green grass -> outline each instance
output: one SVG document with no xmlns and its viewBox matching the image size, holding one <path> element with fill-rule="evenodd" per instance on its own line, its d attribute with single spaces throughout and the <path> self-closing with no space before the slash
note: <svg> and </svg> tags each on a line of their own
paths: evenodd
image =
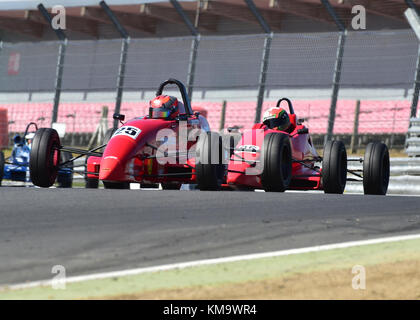
<svg viewBox="0 0 420 320">
<path fill-rule="evenodd" d="M 5 158 L 6 158 L 10 157 L 12 152 L 12 148 L 6 148 L 8 149 L 4 149 L 2 150 L 4 154 Z"/>
<path fill-rule="evenodd" d="M 326 251 L 285 256 L 203 266 L 167 271 L 146 273 L 137 275 L 98 280 L 93 280 L 67 284 L 66 290 L 55 290 L 50 287 L 40 287 L 18 290 L 7 290 L 0 291 L 0 299 L 76 299 L 124 295 L 156 290 L 194 287 L 201 286 L 214 286 L 266 279 L 281 276 L 334 269 L 352 268 L 355 264 L 367 266 L 381 263 L 420 259 L 420 240 L 409 240 L 405 241 L 332 250 Z"/>
</svg>

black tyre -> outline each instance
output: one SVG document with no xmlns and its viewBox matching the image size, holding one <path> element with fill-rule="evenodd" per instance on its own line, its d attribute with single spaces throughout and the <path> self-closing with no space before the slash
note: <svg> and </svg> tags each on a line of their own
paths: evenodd
<svg viewBox="0 0 420 320">
<path fill-rule="evenodd" d="M 265 191 L 270 192 L 284 192 L 289 187 L 292 176 L 292 155 L 290 141 L 288 135 L 281 133 L 276 133 L 272 132 L 267 134 L 264 138 L 263 153 L 264 151 L 264 165 L 261 177 L 261 182 Z"/>
<path fill-rule="evenodd" d="M 219 190 L 226 177 L 226 173 L 228 152 L 224 150 L 221 136 L 215 132 L 207 132 L 200 135 L 196 147 L 196 181 L 197 185 L 200 190 Z"/>
<path fill-rule="evenodd" d="M 29 166 L 31 179 L 34 185 L 42 187 L 49 187 L 53 185 L 56 179 L 58 172 L 60 157 L 60 140 L 56 130 L 49 128 L 42 128 L 37 130 L 32 143 Z"/>
<path fill-rule="evenodd" d="M 387 147 L 384 143 L 380 142 L 372 142 L 367 145 L 364 157 L 363 170 L 363 185 L 365 194 L 378 195 L 385 195 L 387 191 L 389 182 L 390 174 L 390 165 L 389 152 Z"/>
<path fill-rule="evenodd" d="M 5 159 L 5 157 L 3 151 L 0 151 L 0 187 L 2 182 L 4 175 Z"/>
<path fill-rule="evenodd" d="M 18 171 L 13 171 L 12 170 L 10 179 L 13 181 L 27 182 L 26 181 L 26 172 Z"/>
<path fill-rule="evenodd" d="M 70 188 L 72 187 L 73 177 L 73 162 L 66 164 L 66 171 L 71 168 L 71 173 L 67 172 L 66 173 L 62 172 L 59 171 L 57 177 L 58 188 Z M 61 152 L 60 157 L 60 163 L 64 163 L 69 160 L 73 157 L 71 153 L 67 152 Z"/>
<path fill-rule="evenodd" d="M 99 186 L 99 179 L 95 178 L 88 178 L 87 174 L 86 172 L 84 176 L 85 180 L 85 188 L 90 188 L 97 189 Z M 84 168 L 85 168 L 85 173 L 87 170 L 87 166 L 88 158 L 90 157 L 86 156 Z"/>
<path fill-rule="evenodd" d="M 128 189 L 130 188 L 130 184 L 127 182 L 107 182 L 103 181 L 103 182 L 105 189 Z"/>
<path fill-rule="evenodd" d="M 155 189 L 159 188 L 159 184 L 157 183 L 141 183 L 140 186 L 142 189 Z"/>
<path fill-rule="evenodd" d="M 174 183 L 173 184 L 169 183 L 162 183 L 161 185 L 163 190 L 178 190 L 180 189 L 182 184 Z"/>
<path fill-rule="evenodd" d="M 343 141 L 328 141 L 324 147 L 324 151 L 322 163 L 322 182 L 325 193 L 334 194 L 342 194 L 345 188 L 347 179 L 347 156 L 345 147 Z"/>
<path fill-rule="evenodd" d="M 91 178 L 85 178 L 85 188 L 90 188 L 97 189 L 99 186 L 99 179 Z"/>
</svg>

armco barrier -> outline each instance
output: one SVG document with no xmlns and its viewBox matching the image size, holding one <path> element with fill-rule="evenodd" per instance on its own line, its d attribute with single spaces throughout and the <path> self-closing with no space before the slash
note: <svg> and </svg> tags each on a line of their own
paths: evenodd
<svg viewBox="0 0 420 320">
<path fill-rule="evenodd" d="M 420 196 L 420 176 L 412 176 L 405 175 L 401 176 L 391 176 L 390 180 L 387 194 L 415 195 Z M 358 182 L 347 182 L 345 193 L 363 193 L 363 184 Z"/>
<path fill-rule="evenodd" d="M 410 156 L 419 156 L 420 154 L 420 118 L 411 118 L 409 128 L 407 132 L 406 143 L 406 153 Z"/>
<path fill-rule="evenodd" d="M 420 158 L 406 157 L 408 158 L 390 158 L 390 171 L 391 175 L 388 190 L 388 194 L 397 194 L 420 195 Z M 362 183 L 356 182 L 348 182 L 345 191 L 349 193 L 363 193 L 363 187 Z M 351 170 L 358 169 L 362 169 L 362 164 L 357 162 L 351 162 L 347 168 Z"/>
</svg>

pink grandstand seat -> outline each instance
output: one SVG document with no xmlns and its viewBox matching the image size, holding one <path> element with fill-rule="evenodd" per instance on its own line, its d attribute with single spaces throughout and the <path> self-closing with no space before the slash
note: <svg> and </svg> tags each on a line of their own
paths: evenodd
<svg viewBox="0 0 420 320">
<path fill-rule="evenodd" d="M 408 128 L 408 122 L 410 110 L 410 101 L 385 101 L 363 100 L 361 104 L 359 122 L 359 133 L 405 133 Z M 112 116 L 115 102 L 75 102 L 73 103 L 61 103 L 59 109 L 58 122 L 66 123 L 66 132 L 93 132 L 99 123 L 102 106 L 108 106 L 108 125 L 112 127 Z M 10 132 L 22 132 L 30 121 L 37 122 L 39 126 L 49 126 L 51 121 L 52 103 L 44 102 L 29 102 L 25 103 L 0 104 L 0 108 L 4 108 L 8 110 Z M 305 119 L 305 125 L 309 128 L 311 133 L 324 134 L 327 129 L 330 100 L 295 100 L 293 104 L 298 119 Z M 233 101 L 226 104 L 225 128 L 237 125 L 246 128 L 251 128 L 254 124 L 256 101 Z M 354 116 L 356 100 L 338 100 L 337 105 L 334 133 L 341 134 L 351 134 L 353 130 Z M 212 130 L 218 130 L 220 125 L 222 106 L 222 102 L 193 102 L 193 107 L 200 108 L 207 111 L 207 117 Z M 121 106 L 121 113 L 125 114 L 127 119 L 148 114 L 148 102 L 123 102 Z M 269 108 L 276 105 L 276 101 L 265 101 L 263 105 L 263 112 Z"/>
</svg>

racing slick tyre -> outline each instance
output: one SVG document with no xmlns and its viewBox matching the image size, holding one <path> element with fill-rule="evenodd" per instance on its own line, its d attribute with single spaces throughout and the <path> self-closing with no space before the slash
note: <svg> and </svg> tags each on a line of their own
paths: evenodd
<svg viewBox="0 0 420 320">
<path fill-rule="evenodd" d="M 99 186 L 99 179 L 95 178 L 89 178 L 87 175 L 87 173 L 85 173 L 85 188 L 90 188 L 97 189 Z M 87 171 L 87 167 L 88 157 L 86 157 L 85 162 L 85 171 Z"/>
<path fill-rule="evenodd" d="M 70 188 L 72 187 L 73 177 L 73 164 L 72 162 L 68 164 L 64 167 L 71 170 L 71 172 L 58 172 L 57 179 L 58 187 L 61 188 Z M 72 158 L 72 154 L 68 152 L 61 152 L 60 159 L 62 164 Z"/>
<path fill-rule="evenodd" d="M 162 189 L 165 190 L 180 190 L 181 186 L 181 184 L 162 183 L 161 182 Z"/>
<path fill-rule="evenodd" d="M 29 167 L 31 180 L 34 185 L 41 187 L 49 187 L 53 185 L 56 179 L 58 173 L 60 157 L 60 140 L 56 130 L 49 128 L 42 128 L 37 130 L 33 139 L 30 157 Z"/>
<path fill-rule="evenodd" d="M 228 152 L 223 147 L 222 137 L 216 132 L 205 132 L 199 136 L 196 148 L 196 168 L 195 166 L 196 182 L 199 190 L 219 190 L 226 177 Z"/>
<path fill-rule="evenodd" d="M 4 176 L 5 159 L 3 151 L 0 151 L 0 187 Z"/>
<path fill-rule="evenodd" d="M 97 189 L 99 186 L 99 179 L 91 178 L 86 178 L 85 181 L 85 188 L 90 188 Z"/>
<path fill-rule="evenodd" d="M 105 189 L 130 189 L 130 184 L 127 182 L 107 182 L 103 181 L 103 182 Z"/>
<path fill-rule="evenodd" d="M 290 141 L 288 135 L 281 133 L 272 132 L 267 134 L 264 138 L 263 146 L 264 158 L 264 165 L 261 177 L 261 182 L 263 187 L 266 192 L 284 192 L 289 187 L 292 176 L 292 155 Z"/>
<path fill-rule="evenodd" d="M 141 189 L 157 189 L 159 188 L 159 184 L 157 183 L 141 183 L 140 186 Z"/>
<path fill-rule="evenodd" d="M 380 142 L 372 142 L 367 145 L 364 157 L 363 170 L 363 182 L 364 194 L 377 195 L 385 195 L 387 191 L 389 182 L 390 174 L 390 165 L 389 152 L 387 147 L 384 143 Z"/>
<path fill-rule="evenodd" d="M 324 151 L 322 163 L 322 183 L 324 188 L 324 192 L 330 194 L 342 194 L 345 188 L 347 179 L 347 156 L 345 147 L 343 141 L 328 141 L 324 147 Z"/>
</svg>

